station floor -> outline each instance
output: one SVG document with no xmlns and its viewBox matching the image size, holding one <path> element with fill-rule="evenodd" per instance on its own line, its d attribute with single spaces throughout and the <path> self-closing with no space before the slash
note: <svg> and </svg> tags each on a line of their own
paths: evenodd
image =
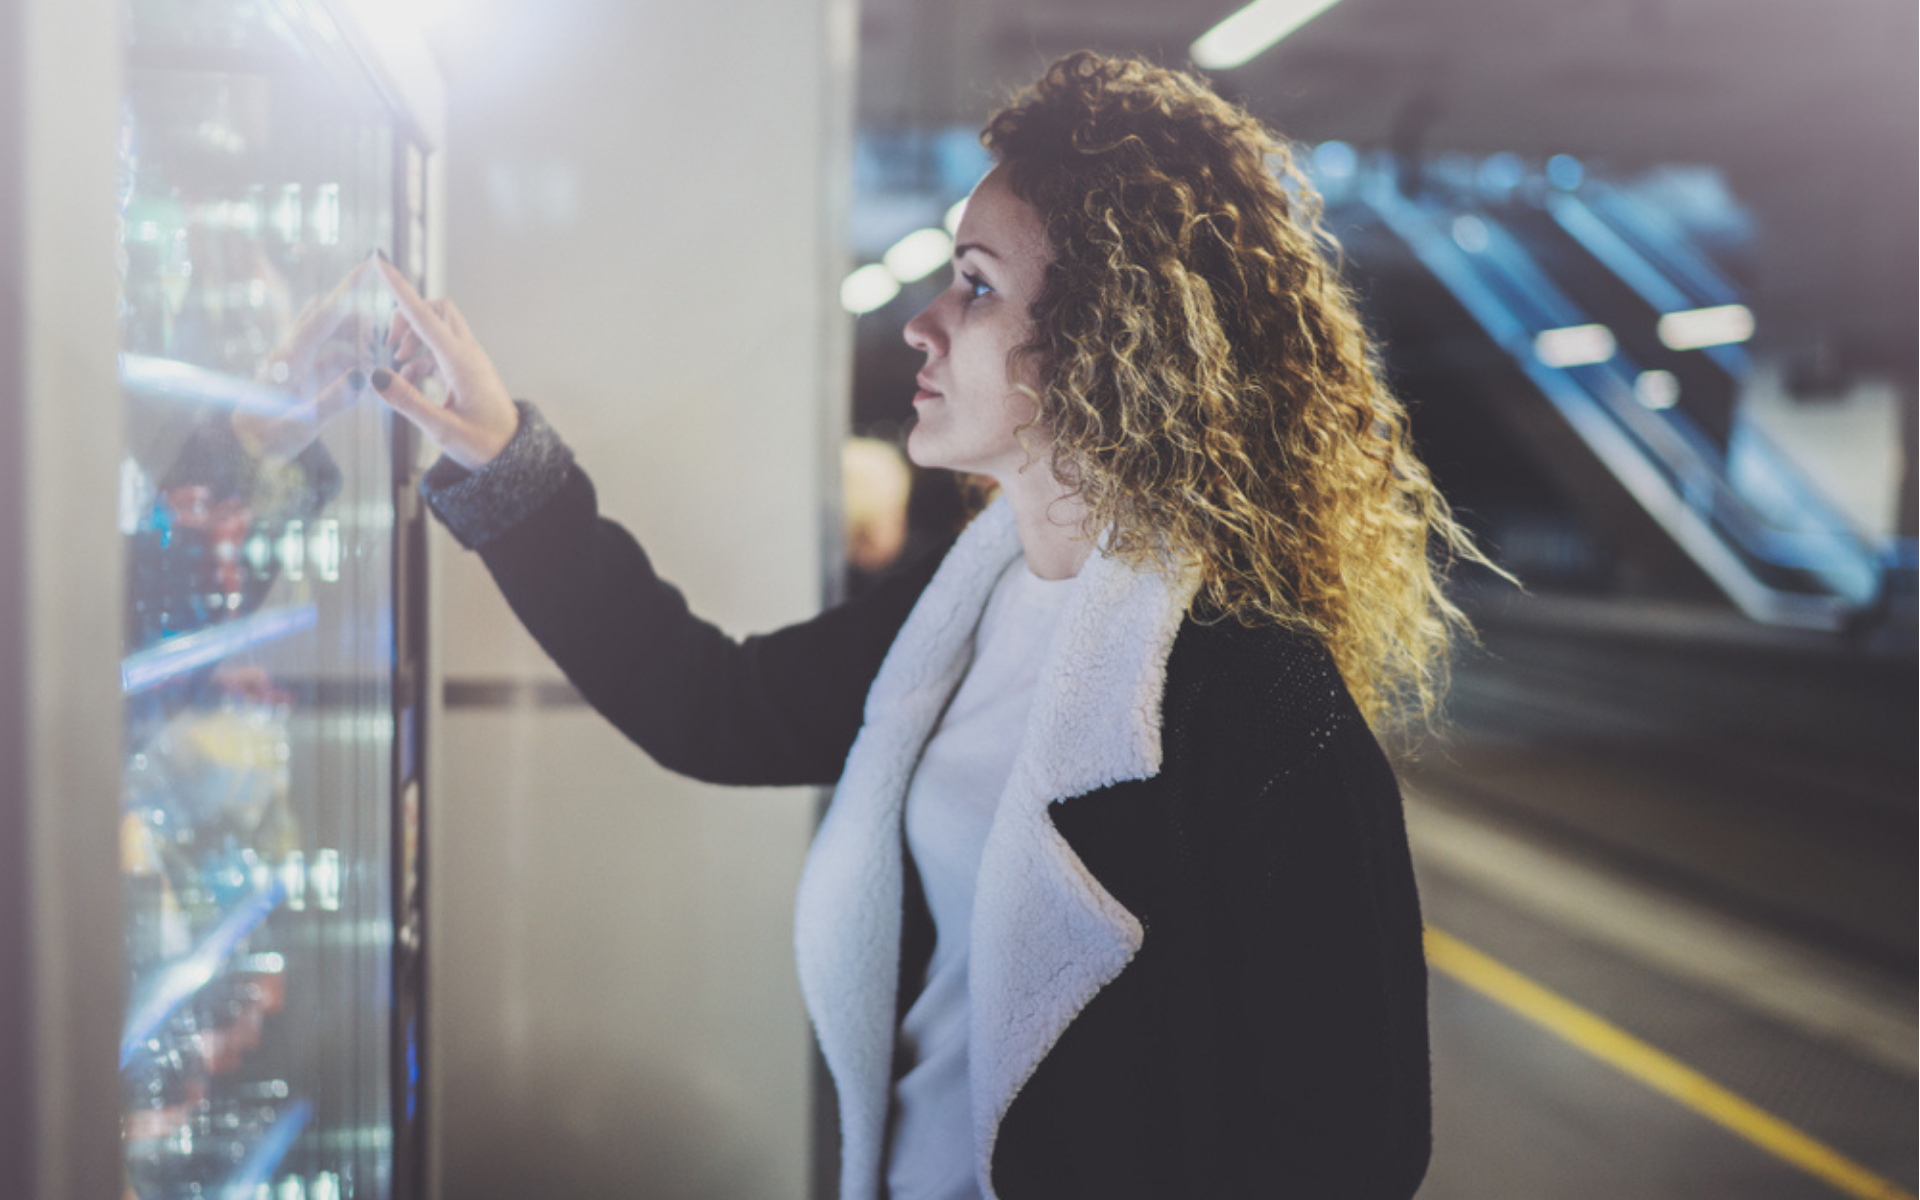
<svg viewBox="0 0 1920 1200">
<path fill-rule="evenodd" d="M 1916 910 L 1913 782 L 1896 749 L 1877 766 L 1861 722 L 1887 716 L 1870 688 L 1831 680 L 1832 696 L 1792 665 L 1774 689 L 1821 708 L 1816 717 L 1786 716 L 1743 669 L 1713 674 L 1669 649 L 1633 660 L 1617 643 L 1488 630 L 1489 655 L 1464 663 L 1456 678 L 1455 733 L 1446 748 L 1400 769 L 1428 936 L 1436 1149 L 1421 1200 L 1669 1200 L 1715 1198 L 1913 1197 L 1920 1182 L 1913 951 Z M 1850 702 L 1875 709 L 1834 723 L 1835 739 L 1816 735 L 1819 718 Z M 1724 716 L 1743 705 L 1759 713 L 1741 722 Z"/>
</svg>

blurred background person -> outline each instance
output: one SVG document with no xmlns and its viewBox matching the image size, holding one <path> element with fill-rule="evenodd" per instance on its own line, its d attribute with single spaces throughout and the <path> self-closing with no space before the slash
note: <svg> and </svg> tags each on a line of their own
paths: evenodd
<svg viewBox="0 0 1920 1200">
<path fill-rule="evenodd" d="M 858 437 L 849 439 L 843 447 L 841 463 L 849 595 L 859 595 L 875 577 L 900 558 L 908 543 L 908 506 L 913 484 L 912 469 L 894 444 L 874 438 Z"/>
</svg>

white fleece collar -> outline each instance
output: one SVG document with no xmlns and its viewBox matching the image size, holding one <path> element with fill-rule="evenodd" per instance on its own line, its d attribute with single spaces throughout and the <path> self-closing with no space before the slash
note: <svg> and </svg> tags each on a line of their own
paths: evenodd
<svg viewBox="0 0 1920 1200">
<path fill-rule="evenodd" d="M 985 841 L 972 924 L 970 1061 L 977 1170 L 982 1193 L 994 1200 L 988 1168 L 998 1129 L 1015 1095 L 1073 1018 L 1126 966 L 1143 942 L 1141 924 L 1092 877 L 1046 816 L 1049 803 L 1126 780 L 1149 778 L 1161 767 L 1160 712 L 1168 653 L 1198 583 L 1196 575 L 1137 572 L 1097 551 L 1083 567 L 1036 687 L 1029 727 Z M 895 639 L 868 694 L 863 725 L 806 862 L 796 906 L 796 945 L 802 990 L 841 1101 L 843 1200 L 872 1200 L 879 1195 L 892 1075 L 903 898 L 902 809 L 917 759 L 971 662 L 973 633 L 994 583 L 1021 548 L 1009 506 L 1000 498 L 967 527 L 943 561 Z"/>
</svg>

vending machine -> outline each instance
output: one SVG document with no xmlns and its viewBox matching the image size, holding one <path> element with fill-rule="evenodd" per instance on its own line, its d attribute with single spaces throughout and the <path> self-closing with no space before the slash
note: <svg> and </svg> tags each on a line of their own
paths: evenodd
<svg viewBox="0 0 1920 1200">
<path fill-rule="evenodd" d="M 93 712 L 95 754 L 114 763 L 118 794 L 89 785 L 59 800 L 69 848 L 111 839 L 104 860 L 32 836 L 33 813 L 51 810 L 45 774 L 16 780 L 30 922 L 44 888 L 63 888 L 118 911 L 116 938 L 73 937 L 60 949 L 78 977 L 111 978 L 118 1017 L 107 1054 L 118 1070 L 119 1196 L 129 1200 L 381 1200 L 425 1195 L 424 863 L 425 547 L 415 436 L 366 385 L 372 370 L 395 365 L 385 339 L 391 304 L 370 261 L 383 254 L 424 285 L 430 257 L 429 166 L 438 148 L 437 75 L 423 51 L 333 0 L 126 0 L 96 30 L 115 43 L 113 174 L 110 203 L 75 202 L 106 221 L 62 225 L 36 200 L 14 226 L 23 237 L 69 238 L 95 263 L 88 235 L 112 241 L 111 346 L 79 338 L 64 351 L 110 364 L 118 388 L 67 394 L 41 380 L 21 387 L 27 442 L 92 407 L 118 466 L 61 484 L 113 493 L 111 524 L 66 524 L 67 555 L 112 560 L 114 628 L 95 631 L 118 645 L 117 680 L 77 664 L 62 693 Z M 39 1082 L 25 1100 L 38 1108 L 96 1095 L 60 1080 L 86 1078 L 96 1047 L 40 1037 L 21 1052 Z M 29 759 L 36 706 L 52 703 L 28 643 L 29 680 L 7 720 Z M 89 1154 L 86 1112 L 64 1137 L 32 1138 L 31 1156 Z M 27 160 L 52 118 L 44 79 L 24 106 Z M 30 530 L 11 543 L 30 569 L 61 571 Z M 50 987 L 14 996 L 48 1028 Z M 59 1162 L 40 1162 L 38 1191 L 58 1190 Z M 59 498 L 29 493 L 25 512 Z M 105 74 L 65 85 L 97 89 Z"/>
</svg>

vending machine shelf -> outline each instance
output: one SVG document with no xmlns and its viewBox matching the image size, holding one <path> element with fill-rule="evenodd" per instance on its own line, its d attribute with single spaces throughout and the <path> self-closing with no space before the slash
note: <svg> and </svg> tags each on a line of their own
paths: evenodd
<svg viewBox="0 0 1920 1200">
<path fill-rule="evenodd" d="M 312 1104 L 303 1100 L 294 1103 L 278 1118 L 227 1182 L 215 1194 L 223 1200 L 255 1200 L 261 1188 L 268 1184 L 312 1116 Z"/>
<path fill-rule="evenodd" d="M 167 639 L 126 656 L 122 661 L 121 678 L 123 695 L 134 695 L 195 669 L 216 663 L 241 651 L 315 627 L 319 611 L 314 603 L 272 608 Z"/>
<path fill-rule="evenodd" d="M 136 983 L 121 1046 L 120 1067 L 125 1071 L 136 1053 L 165 1023 L 176 1010 L 214 978 L 242 940 L 257 929 L 288 895 L 284 880 L 274 879 L 270 884 L 247 895 L 191 953 L 157 968 L 151 978 Z"/>
<path fill-rule="evenodd" d="M 185 362 L 139 353 L 122 353 L 118 370 L 123 388 L 131 395 L 206 404 L 269 415 L 279 414 L 293 407 L 297 398 L 284 390 Z"/>
</svg>

